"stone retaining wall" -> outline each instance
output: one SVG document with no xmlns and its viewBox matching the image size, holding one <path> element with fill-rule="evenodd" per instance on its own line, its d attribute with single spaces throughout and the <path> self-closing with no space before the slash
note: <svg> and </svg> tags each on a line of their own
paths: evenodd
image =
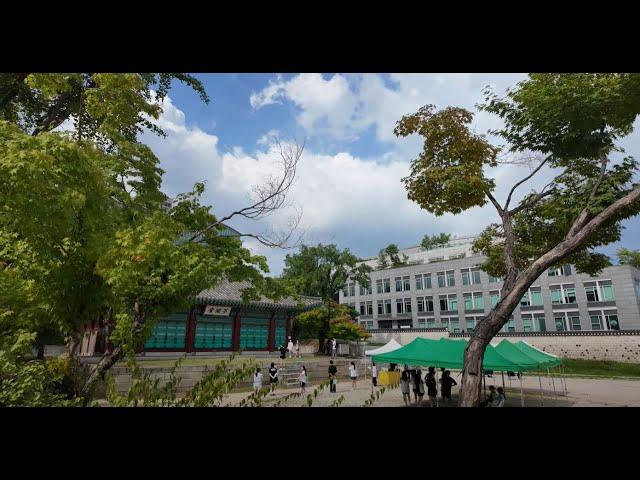
<svg viewBox="0 0 640 480">
<path fill-rule="evenodd" d="M 492 340 L 491 344 L 496 345 L 505 338 L 512 342 L 525 341 L 535 347 L 552 354 L 565 358 L 587 359 L 594 360 L 606 360 L 631 363 L 640 363 L 640 331 L 582 331 L 578 332 L 528 332 L 500 333 Z M 373 334 L 370 340 L 377 343 L 385 343 L 393 338 L 400 343 L 405 345 L 418 337 L 423 338 L 438 339 L 443 337 L 456 338 L 469 338 L 469 333 L 450 334 L 444 329 L 381 330 L 369 331 Z"/>
</svg>

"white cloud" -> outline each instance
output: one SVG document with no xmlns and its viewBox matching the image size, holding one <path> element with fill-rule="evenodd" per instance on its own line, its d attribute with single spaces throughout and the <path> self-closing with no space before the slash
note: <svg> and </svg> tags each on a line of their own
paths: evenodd
<svg viewBox="0 0 640 480">
<path fill-rule="evenodd" d="M 279 131 L 275 129 L 271 129 L 273 130 L 270 130 L 258 139 L 256 143 L 259 145 L 265 146 L 268 145 L 273 142 L 273 140 L 279 137 Z"/>
</svg>

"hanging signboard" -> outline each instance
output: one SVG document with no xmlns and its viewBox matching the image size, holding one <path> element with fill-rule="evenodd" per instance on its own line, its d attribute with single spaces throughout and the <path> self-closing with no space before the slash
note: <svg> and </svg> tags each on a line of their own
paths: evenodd
<svg viewBox="0 0 640 480">
<path fill-rule="evenodd" d="M 204 315 L 211 315 L 226 316 L 230 315 L 231 307 L 227 307 L 212 305 L 207 305 L 204 312 Z"/>
</svg>

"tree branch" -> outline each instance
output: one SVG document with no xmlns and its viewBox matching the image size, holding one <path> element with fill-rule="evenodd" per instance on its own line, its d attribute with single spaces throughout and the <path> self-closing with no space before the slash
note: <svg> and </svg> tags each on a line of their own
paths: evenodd
<svg viewBox="0 0 640 480">
<path fill-rule="evenodd" d="M 8 76 L 15 76 L 1 92 L 0 90 L 0 111 L 4 109 L 18 94 L 21 85 L 29 74 L 30 73 L 14 73 L 10 74 L 2 74 Z"/>
<path fill-rule="evenodd" d="M 514 215 L 525 209 L 530 208 L 538 202 L 543 198 L 555 192 L 555 188 L 545 191 L 548 186 L 554 184 L 552 183 L 546 185 L 541 192 L 536 194 L 532 196 L 527 200 L 522 203 L 517 207 L 509 211 L 509 215 Z"/>
<path fill-rule="evenodd" d="M 588 209 L 592 201 L 595 197 L 596 193 L 604 178 L 608 161 L 606 155 L 601 155 L 601 164 L 600 173 L 590 193 L 589 197 L 585 206 L 574 222 L 566 236 L 568 238 L 576 234 L 587 222 L 589 214 Z"/>
<path fill-rule="evenodd" d="M 538 166 L 538 167 L 534 169 L 532 173 L 520 181 L 515 184 L 510 191 L 507 198 L 504 209 L 508 209 L 510 203 L 512 195 L 518 186 L 519 186 L 527 181 L 531 178 L 550 160 L 551 156 L 547 156 Z"/>
<path fill-rule="evenodd" d="M 210 224 L 206 227 L 192 236 L 188 241 L 193 241 L 200 236 L 236 216 L 241 216 L 253 220 L 261 219 L 284 207 L 287 195 L 295 179 L 298 163 L 304 150 L 305 143 L 283 146 L 278 140 L 277 142 L 280 152 L 282 171 L 281 178 L 276 178 L 270 177 L 264 184 L 254 186 L 253 191 L 255 195 L 255 199 L 252 204 L 227 215 Z M 260 235 L 255 236 L 258 240 Z"/>
</svg>

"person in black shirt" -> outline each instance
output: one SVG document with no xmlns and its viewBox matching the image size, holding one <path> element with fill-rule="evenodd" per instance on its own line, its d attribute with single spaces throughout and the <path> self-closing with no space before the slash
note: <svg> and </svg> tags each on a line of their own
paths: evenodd
<svg viewBox="0 0 640 480">
<path fill-rule="evenodd" d="M 411 371 L 413 380 L 414 388 L 413 387 L 414 395 L 416 398 L 416 405 L 422 404 L 422 400 L 424 395 L 424 384 L 422 378 L 422 373 L 420 368 L 416 368 Z"/>
<path fill-rule="evenodd" d="M 337 369 L 332 360 L 331 359 L 330 364 L 328 370 L 330 385 L 330 393 L 336 393 L 336 379 Z"/>
<path fill-rule="evenodd" d="M 497 399 L 497 395 L 495 386 L 491 385 L 489 387 L 490 393 L 488 397 L 479 405 L 482 407 L 491 407 L 496 400 Z"/>
<path fill-rule="evenodd" d="M 279 348 L 280 354 L 280 358 L 284 360 L 286 357 L 286 352 L 287 352 L 286 348 L 282 345 L 281 344 Z"/>
<path fill-rule="evenodd" d="M 278 369 L 276 368 L 274 363 L 272 362 L 268 372 L 269 372 L 269 378 L 271 390 L 271 395 L 275 395 L 275 390 L 277 386 L 279 380 L 278 377 Z"/>
<path fill-rule="evenodd" d="M 432 407 L 436 407 L 437 393 L 437 385 L 435 375 L 435 367 L 429 367 L 428 372 L 425 378 L 425 382 L 427 389 L 427 393 Z"/>
<path fill-rule="evenodd" d="M 446 403 L 446 400 L 451 400 L 451 391 L 452 387 L 458 384 L 451 376 L 451 372 L 447 370 L 443 374 L 441 380 L 440 378 L 441 386 L 441 394 L 443 403 Z"/>
</svg>

